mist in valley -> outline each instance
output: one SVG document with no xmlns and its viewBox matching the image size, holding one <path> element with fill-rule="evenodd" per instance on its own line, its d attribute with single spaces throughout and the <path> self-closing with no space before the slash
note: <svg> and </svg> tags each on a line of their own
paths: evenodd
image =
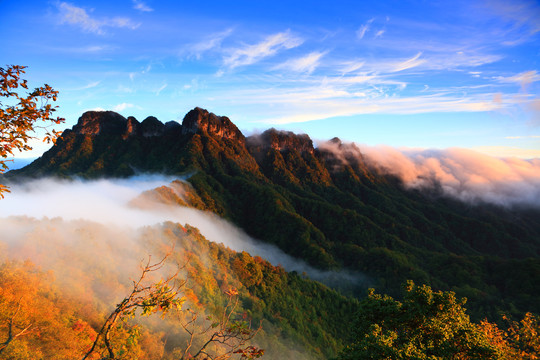
<svg viewBox="0 0 540 360">
<path fill-rule="evenodd" d="M 190 207 L 170 206 L 153 202 L 147 199 L 134 205 L 132 200 L 139 199 L 143 192 L 165 185 L 169 185 L 174 178 L 155 175 L 151 176 L 138 176 L 127 179 L 105 179 L 89 181 L 81 180 L 62 180 L 46 178 L 11 185 L 11 192 L 2 202 L 0 217 L 5 219 L 15 216 L 22 216 L 38 219 L 51 219 L 58 218 L 69 221 L 89 221 L 125 234 L 131 234 L 138 228 L 162 223 L 167 221 L 194 226 L 199 229 L 205 238 L 216 243 L 220 243 L 237 252 L 245 251 L 254 256 L 259 256 L 276 266 L 281 265 L 286 270 L 306 274 L 311 278 L 332 285 L 357 286 L 368 281 L 364 275 L 349 271 L 324 271 L 313 268 L 303 261 L 294 258 L 273 245 L 264 243 L 253 239 L 243 231 L 229 222 L 210 212 L 201 211 Z M 134 236 L 123 235 L 121 243 Z M 11 239 L 10 244 L 18 244 L 19 240 Z M 17 228 L 7 223 L 5 229 Z"/>
<path fill-rule="evenodd" d="M 50 271 L 65 297 L 81 305 L 81 313 L 91 314 L 92 310 L 84 308 L 97 306 L 99 310 L 106 313 L 131 291 L 132 281 L 140 276 L 141 266 L 148 261 L 157 262 L 168 253 L 172 254 L 161 270 L 151 275 L 146 281 L 157 281 L 161 278 L 166 278 L 180 268 L 178 279 L 186 281 L 185 294 L 191 293 L 193 284 L 185 268 L 191 257 L 176 243 L 166 225 L 167 221 L 196 227 L 208 240 L 223 244 L 236 251 L 245 251 L 283 265 L 287 270 L 303 272 L 312 270 L 315 278 L 324 274 L 289 256 L 272 246 L 258 243 L 231 224 L 210 213 L 186 207 L 172 207 L 140 199 L 141 193 L 170 183 L 171 178 L 159 176 L 141 176 L 129 179 L 96 181 L 43 179 L 10 185 L 11 193 L 2 201 L 0 209 L 0 225 L 3 231 L 0 241 L 0 258 L 2 262 L 11 260 L 32 262 L 44 271 Z M 295 358 L 306 359 L 310 358 L 301 346 L 281 338 L 274 349 L 266 343 L 268 358 L 276 358 L 272 353 L 276 349 Z M 154 321 L 152 326 L 160 331 L 178 334 L 180 330 L 174 328 L 174 323 Z M 199 252 L 197 260 L 211 268 L 211 259 Z M 207 311 L 196 301 L 185 307 L 194 307 L 204 315 Z M 197 298 L 196 293 L 189 298 Z"/>
</svg>

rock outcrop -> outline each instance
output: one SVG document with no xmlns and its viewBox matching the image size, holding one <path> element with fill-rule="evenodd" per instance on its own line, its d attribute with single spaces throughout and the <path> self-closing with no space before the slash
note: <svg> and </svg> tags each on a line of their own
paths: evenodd
<svg viewBox="0 0 540 360">
<path fill-rule="evenodd" d="M 97 135 L 105 133 L 115 135 L 122 135 L 126 130 L 128 120 L 118 113 L 111 111 L 86 111 L 79 119 L 77 124 L 72 129 L 75 133 L 87 135 Z"/>
<path fill-rule="evenodd" d="M 125 132 L 124 131 L 123 138 L 125 139 L 131 136 L 135 136 L 139 134 L 139 129 L 140 123 L 135 117 L 131 116 L 127 118 L 127 120 Z"/>
<path fill-rule="evenodd" d="M 155 117 L 149 115 L 140 125 L 141 135 L 145 137 L 162 136 L 165 132 L 165 125 Z"/>
<path fill-rule="evenodd" d="M 301 153 L 308 153 L 313 154 L 314 152 L 313 142 L 307 134 L 294 134 L 293 132 L 285 131 L 280 131 L 273 128 L 258 135 L 254 135 L 247 138 L 246 143 L 247 146 L 250 151 L 259 149 L 260 150 L 271 148 L 282 152 L 285 151 L 296 150 Z"/>
<path fill-rule="evenodd" d="M 239 141 L 243 143 L 246 139 L 239 129 L 233 124 L 229 118 L 222 116 L 218 116 L 203 109 L 197 107 L 189 112 L 184 118 L 182 125 L 175 121 L 170 121 L 164 124 L 155 117 L 151 116 L 147 117 L 144 121 L 139 122 L 135 117 L 131 116 L 126 119 L 121 115 L 112 111 L 87 111 L 79 118 L 78 122 L 71 130 L 77 134 L 88 135 L 115 135 L 120 136 L 124 139 L 134 136 L 152 137 L 168 135 L 177 136 L 201 133 Z"/>
<path fill-rule="evenodd" d="M 241 142 L 245 141 L 245 137 L 236 126 L 231 121 L 228 117 L 222 116 L 218 116 L 203 109 L 196 107 L 196 108 L 187 113 L 182 122 L 182 134 L 193 134 L 201 132 L 211 135 L 215 135 L 224 138 L 241 141 Z"/>
</svg>

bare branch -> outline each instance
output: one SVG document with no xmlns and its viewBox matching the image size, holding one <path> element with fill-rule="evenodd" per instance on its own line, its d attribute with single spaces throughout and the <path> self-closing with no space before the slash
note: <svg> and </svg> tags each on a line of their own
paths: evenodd
<svg viewBox="0 0 540 360">
<path fill-rule="evenodd" d="M 136 281 L 132 281 L 132 289 L 128 296 L 123 299 L 105 321 L 96 338 L 91 348 L 84 356 L 83 360 L 87 359 L 97 348 L 102 341 L 108 354 L 108 359 L 116 359 L 116 356 L 111 338 L 112 334 L 119 320 L 134 317 L 136 309 L 141 309 L 141 315 L 149 315 L 159 311 L 165 313 L 172 309 L 179 309 L 184 301 L 179 295 L 180 290 L 184 283 L 171 284 L 176 278 L 180 270 L 180 268 L 171 276 L 166 279 L 149 285 L 142 285 L 148 274 L 162 269 L 166 260 L 172 252 L 172 250 L 158 262 L 152 264 L 150 255 L 145 265 L 141 267 L 141 273 L 139 277 Z"/>
<path fill-rule="evenodd" d="M 182 355 L 181 360 L 190 359 L 210 359 L 214 360 L 227 359 L 235 354 L 239 354 L 243 358 L 258 358 L 264 354 L 264 350 L 258 348 L 254 346 L 244 346 L 262 329 L 262 320 L 257 329 L 253 329 L 250 323 L 242 321 L 233 321 L 232 319 L 236 312 L 239 300 L 237 289 L 231 289 L 224 293 L 228 296 L 228 301 L 221 314 L 217 323 L 212 323 L 211 317 L 207 318 L 211 323 L 199 334 L 210 336 L 203 343 L 195 354 L 191 356 L 188 351 L 193 345 L 194 330 L 189 331 L 188 327 L 193 324 L 196 318 L 195 314 L 187 323 L 180 324 L 188 332 L 189 336 L 187 346 Z M 207 350 L 213 344 L 218 344 L 225 348 L 213 353 Z M 211 329 L 216 329 L 210 334 Z"/>
</svg>

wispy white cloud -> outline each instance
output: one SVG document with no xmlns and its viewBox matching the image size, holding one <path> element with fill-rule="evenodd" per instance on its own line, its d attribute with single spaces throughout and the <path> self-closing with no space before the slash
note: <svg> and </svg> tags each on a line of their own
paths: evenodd
<svg viewBox="0 0 540 360">
<path fill-rule="evenodd" d="M 540 135 L 527 135 L 525 136 L 506 136 L 505 139 L 519 139 L 530 138 L 537 139 L 535 138 L 540 138 Z"/>
<path fill-rule="evenodd" d="M 382 36 L 385 32 L 385 31 L 386 30 L 382 29 L 378 31 L 377 31 L 374 37 L 377 38 Z"/>
<path fill-rule="evenodd" d="M 517 74 L 513 76 L 505 77 L 500 76 L 495 78 L 499 81 L 505 83 L 515 83 L 520 84 L 523 90 L 526 90 L 528 86 L 532 83 L 540 81 L 540 74 L 538 74 L 536 70 L 531 70 L 533 71 L 528 71 Z"/>
<path fill-rule="evenodd" d="M 393 73 L 420 66 L 424 70 L 434 70 L 442 72 L 453 70 L 467 70 L 496 62 L 502 59 L 502 55 L 476 53 L 474 52 L 465 52 L 459 53 L 454 51 L 450 48 L 441 47 L 435 51 L 424 52 L 420 51 L 413 57 L 409 59 L 396 61 L 395 59 L 379 58 L 375 61 L 366 61 L 362 69 L 365 71 L 373 71 L 379 73 Z M 405 50 L 415 51 L 419 50 L 412 48 Z"/>
<path fill-rule="evenodd" d="M 300 58 L 289 60 L 281 64 L 277 65 L 274 69 L 284 69 L 296 72 L 303 73 L 311 74 L 320 64 L 320 59 L 328 52 L 320 52 L 316 51 Z"/>
<path fill-rule="evenodd" d="M 135 90 L 131 87 L 128 87 L 123 85 L 119 85 L 116 90 L 116 92 L 121 93 L 133 93 L 134 91 Z"/>
<path fill-rule="evenodd" d="M 80 27 L 84 31 L 94 33 L 101 35 L 105 33 L 104 29 L 105 27 L 136 29 L 141 25 L 135 23 L 128 18 L 123 17 L 105 18 L 98 19 L 90 16 L 85 9 L 66 2 L 59 2 L 57 5 L 59 11 L 60 23 L 66 23 Z"/>
<path fill-rule="evenodd" d="M 169 84 L 165 84 L 161 86 L 156 92 L 156 96 L 159 96 L 162 90 L 163 91 L 168 85 Z"/>
<path fill-rule="evenodd" d="M 423 52 L 419 52 L 413 57 L 407 60 L 400 62 L 396 64 L 395 65 L 391 71 L 393 72 L 397 72 L 416 67 L 426 62 L 424 59 L 419 59 Z"/>
<path fill-rule="evenodd" d="M 94 81 L 96 82 L 92 82 L 88 84 L 81 88 L 84 89 L 88 89 L 96 87 L 102 82 L 100 81 Z"/>
<path fill-rule="evenodd" d="M 115 47 L 108 45 L 89 45 L 77 47 L 73 46 L 61 47 L 54 47 L 48 48 L 52 51 L 57 53 L 78 54 L 94 54 L 107 52 L 112 51 Z"/>
<path fill-rule="evenodd" d="M 133 5 L 134 9 L 144 12 L 151 12 L 155 10 L 151 8 L 146 4 L 142 1 L 138 0 L 133 0 Z"/>
<path fill-rule="evenodd" d="M 191 83 L 184 84 L 182 88 L 184 89 L 182 90 L 188 90 L 192 92 L 198 91 L 201 85 L 199 80 L 198 78 L 194 78 L 189 82 Z"/>
<path fill-rule="evenodd" d="M 492 11 L 498 15 L 510 21 L 512 25 L 511 28 L 515 29 L 524 27 L 530 34 L 534 34 L 540 31 L 540 6 L 537 1 L 523 0 L 516 0 L 509 2 L 502 0 L 487 0 L 484 4 Z"/>
<path fill-rule="evenodd" d="M 264 111 L 256 115 L 261 123 L 278 124 L 297 123 L 338 117 L 371 114 L 412 114 L 435 113 L 474 112 L 497 111 L 504 106 L 512 106 L 510 102 L 503 105 L 492 101 L 493 94 L 473 94 L 466 96 L 460 91 L 453 94 L 439 93 L 433 90 L 428 93 L 404 94 L 400 96 L 399 92 L 404 87 L 398 81 L 383 78 L 373 75 L 346 77 L 338 77 L 318 83 L 314 80 L 303 85 L 292 88 L 276 88 L 240 90 L 227 93 L 220 101 L 233 101 L 247 108 L 260 109 L 264 108 Z"/>
<path fill-rule="evenodd" d="M 248 45 L 238 49 L 233 50 L 231 54 L 224 58 L 224 65 L 231 69 L 241 66 L 250 65 L 255 63 L 265 58 L 276 54 L 278 51 L 290 49 L 297 47 L 303 43 L 303 40 L 299 37 L 292 35 L 290 31 L 286 31 L 268 36 L 262 41 L 252 45 Z"/>
<path fill-rule="evenodd" d="M 365 61 L 361 60 L 357 60 L 359 61 L 350 61 L 340 64 L 342 74 L 346 74 L 360 69 L 365 65 Z"/>
<path fill-rule="evenodd" d="M 359 40 L 363 39 L 366 34 L 370 29 L 371 23 L 375 20 L 372 18 L 366 22 L 366 24 L 361 25 L 359 29 L 355 32 Z"/>
<path fill-rule="evenodd" d="M 215 50 L 220 48 L 223 41 L 233 33 L 233 29 L 230 28 L 218 33 L 212 34 L 203 40 L 195 44 L 189 46 L 189 50 L 190 55 L 194 56 L 198 59 L 200 59 L 203 53 L 211 50 Z"/>
<path fill-rule="evenodd" d="M 133 104 L 127 103 L 122 103 L 113 107 L 113 110 L 119 112 L 120 112 L 128 108 L 133 108 L 134 106 Z"/>
<path fill-rule="evenodd" d="M 327 83 L 336 84 L 362 84 L 372 82 L 376 79 L 376 75 L 374 74 L 358 74 L 360 75 L 347 76 L 335 78 L 327 79 L 326 81 Z"/>
<path fill-rule="evenodd" d="M 465 98 L 441 96 L 384 97 L 364 99 L 360 98 L 348 99 L 333 99 L 313 101 L 306 101 L 306 99 L 289 99 L 286 95 L 282 99 L 284 104 L 291 103 L 295 106 L 288 106 L 285 115 L 267 118 L 263 122 L 274 124 L 284 124 L 326 119 L 334 117 L 379 113 L 380 114 L 414 114 L 444 112 L 477 112 L 492 111 L 498 109 L 498 105 L 485 99 L 469 97 Z"/>
</svg>

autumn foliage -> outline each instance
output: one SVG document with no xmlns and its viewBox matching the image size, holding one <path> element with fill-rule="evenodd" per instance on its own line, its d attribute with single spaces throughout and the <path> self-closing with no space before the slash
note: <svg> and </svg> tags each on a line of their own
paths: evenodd
<svg viewBox="0 0 540 360">
<path fill-rule="evenodd" d="M 27 80 L 20 78 L 25 71 L 26 66 L 12 65 L 5 68 L 0 67 L 0 173 L 4 172 L 8 167 L 5 159 L 9 156 L 13 156 L 16 151 L 24 151 L 33 149 L 27 142 L 36 137 L 37 128 L 45 129 L 44 141 L 53 142 L 60 133 L 52 128 L 49 132 L 48 128 L 52 125 L 64 122 L 63 118 L 52 118 L 53 114 L 57 109 L 49 103 L 57 100 L 58 91 L 46 84 L 26 94 L 21 94 L 20 89 L 28 90 Z M 0 184 L 0 198 L 2 193 L 8 191 L 6 187 Z"/>
</svg>

